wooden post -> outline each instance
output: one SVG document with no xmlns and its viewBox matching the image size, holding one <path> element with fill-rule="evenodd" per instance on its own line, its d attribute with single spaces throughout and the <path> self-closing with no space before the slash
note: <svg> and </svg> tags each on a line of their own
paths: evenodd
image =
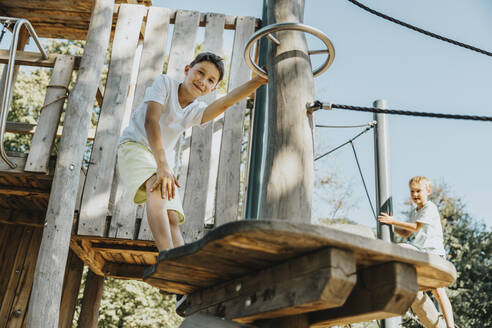
<svg viewBox="0 0 492 328">
<path fill-rule="evenodd" d="M 59 323 L 59 328 L 71 327 L 75 310 L 83 272 L 84 264 L 74 252 L 70 250 L 67 262 L 61 301 L 61 305 Z"/>
<path fill-rule="evenodd" d="M 268 59 L 267 69 L 269 73 L 268 98 L 268 128 L 269 132 L 264 177 L 266 187 L 263 195 L 261 195 L 259 218 L 269 218 L 300 222 L 310 223 L 313 187 L 313 146 L 311 117 L 306 113 L 305 104 L 313 100 L 314 84 L 311 65 L 306 40 L 304 34 L 296 31 L 284 31 L 276 33 L 281 45 L 273 46 Z M 305 0 L 266 0 L 267 24 L 286 22 L 303 22 Z M 294 316 L 263 322 L 261 327 L 298 327 L 303 328 L 309 326 L 306 314 L 301 314 Z"/>
<path fill-rule="evenodd" d="M 104 277 L 102 276 L 98 276 L 89 269 L 87 276 L 85 284 L 84 294 L 78 324 L 78 328 L 96 328 L 98 323 L 99 309 L 103 291 Z"/>
<path fill-rule="evenodd" d="M 313 148 L 311 116 L 306 113 L 306 103 L 313 100 L 314 85 L 311 65 L 304 34 L 297 31 L 282 31 L 277 33 L 280 45 L 272 47 L 267 67 L 269 73 L 268 144 L 265 169 L 266 194 L 262 196 L 259 217 L 310 223 L 313 186 Z M 284 22 L 302 22 L 304 10 L 304 0 L 267 0 L 268 24 Z"/>
<path fill-rule="evenodd" d="M 83 56 L 76 84 L 69 97 L 64 126 L 64 130 L 69 132 L 62 135 L 59 153 L 46 216 L 46 223 L 40 248 L 33 287 L 29 306 L 27 327 L 58 327 L 59 311 L 65 266 L 67 258 L 72 227 L 72 219 L 75 206 L 81 168 L 93 105 L 100 79 L 111 30 L 114 0 L 97 0 L 95 1 Z"/>
</svg>

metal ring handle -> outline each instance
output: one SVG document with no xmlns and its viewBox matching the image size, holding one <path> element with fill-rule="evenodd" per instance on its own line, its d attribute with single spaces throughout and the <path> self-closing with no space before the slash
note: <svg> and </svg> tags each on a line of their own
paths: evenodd
<svg viewBox="0 0 492 328">
<path fill-rule="evenodd" d="M 334 46 L 326 35 L 321 31 L 313 27 L 299 23 L 276 23 L 264 27 L 252 34 L 247 43 L 244 52 L 244 57 L 246 62 L 250 68 L 252 70 L 258 75 L 267 78 L 267 73 L 252 60 L 251 55 L 251 50 L 256 41 L 265 36 L 277 43 L 271 33 L 283 30 L 295 30 L 311 34 L 317 37 L 326 45 L 327 49 L 320 51 L 309 51 L 310 56 L 312 54 L 328 53 L 328 56 L 324 63 L 313 71 L 314 78 L 318 76 L 328 69 L 334 60 L 335 54 Z"/>
</svg>

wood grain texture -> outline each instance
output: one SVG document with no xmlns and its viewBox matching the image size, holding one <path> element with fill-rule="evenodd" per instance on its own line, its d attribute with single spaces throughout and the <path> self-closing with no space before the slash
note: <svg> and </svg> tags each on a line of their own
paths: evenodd
<svg viewBox="0 0 492 328">
<path fill-rule="evenodd" d="M 180 306 L 179 311 L 189 315 L 202 311 L 231 320 L 244 323 L 252 322 L 259 319 L 275 318 L 341 306 L 349 295 L 356 282 L 356 264 L 354 255 L 350 252 L 331 248 L 326 248 L 319 251 L 305 255 L 233 280 L 208 288 L 196 292 L 188 296 L 186 301 Z"/>
<path fill-rule="evenodd" d="M 358 272 L 357 284 L 344 305 L 338 308 L 314 312 L 309 314 L 310 323 L 310 327 L 322 327 L 368 321 L 387 318 L 402 315 L 408 310 L 414 299 L 417 293 L 418 288 L 416 271 L 413 265 L 402 263 L 391 262 L 363 269 Z"/>
<path fill-rule="evenodd" d="M 145 11 L 145 6 L 121 5 L 112 50 L 110 68 L 106 85 L 104 98 L 93 147 L 83 195 L 79 220 L 78 235 L 94 235 L 103 236 L 106 219 L 116 158 L 116 147 L 120 133 L 122 120 L 131 79 L 131 70 L 139 36 L 140 29 Z"/>
<path fill-rule="evenodd" d="M 78 322 L 78 327 L 83 328 L 96 328 L 98 323 L 99 309 L 100 304 L 102 297 L 104 282 L 104 277 L 96 275 L 95 273 L 89 270 L 87 274 L 84 291 L 80 314 Z"/>
<path fill-rule="evenodd" d="M 43 59 L 39 52 L 17 51 L 16 56 L 16 65 L 32 66 L 41 67 L 54 67 L 56 60 L 60 55 L 54 54 L 48 54 L 48 59 Z M 9 50 L 0 50 L 0 64 L 7 64 L 9 59 Z M 78 69 L 80 65 L 81 56 L 69 56 L 73 58 L 74 64 L 74 69 Z"/>
<path fill-rule="evenodd" d="M 189 164 L 187 174 L 186 184 L 183 202 L 183 208 L 187 218 L 182 228 L 183 235 L 186 242 L 192 242 L 202 237 L 204 233 L 204 221 L 206 214 L 207 197 L 210 190 L 209 185 L 209 179 L 211 158 L 212 138 L 214 127 L 214 122 L 212 121 L 204 125 L 193 127 L 191 137 Z M 203 50 L 218 54 L 222 53 L 223 35 L 224 29 L 225 15 L 219 14 L 207 14 L 207 24 L 205 30 L 205 34 Z M 209 104 L 214 101 L 216 97 L 215 91 L 200 100 Z"/>
<path fill-rule="evenodd" d="M 269 73 L 268 104 L 268 140 L 263 181 L 265 186 L 260 202 L 259 218 L 270 218 L 290 220 L 300 220 L 306 223 L 310 223 L 312 202 L 313 184 L 313 151 L 312 134 L 309 117 L 306 113 L 305 106 L 307 102 L 312 101 L 314 94 L 314 85 L 313 78 L 306 40 L 304 34 L 296 31 L 283 31 L 276 33 L 281 45 L 272 47 L 267 63 L 267 69 Z M 302 22 L 304 11 L 304 0 L 286 0 L 278 1 L 268 0 L 267 4 L 268 8 L 268 23 Z"/>
<path fill-rule="evenodd" d="M 104 62 L 104 56 L 108 45 L 114 4 L 113 0 L 96 0 L 91 19 L 91 23 L 77 81 L 69 96 L 64 125 L 65 129 L 70 132 L 62 135 L 57 163 L 46 218 L 47 225 L 44 229 L 29 306 L 27 327 L 58 326 L 59 311 L 64 272 L 68 251 L 73 220 L 66 220 L 73 216 L 79 182 L 80 171 L 92 109 Z"/>
<path fill-rule="evenodd" d="M 49 169 L 49 163 L 52 147 L 56 136 L 65 99 L 60 100 L 53 103 L 56 99 L 66 95 L 66 89 L 55 87 L 48 87 L 46 93 L 44 102 L 45 108 L 43 108 L 38 119 L 37 127 L 32 139 L 30 150 L 24 170 L 28 172 L 32 172 L 47 173 Z M 70 56 L 58 56 L 53 70 L 49 85 L 58 86 L 63 86 L 68 87 L 71 80 L 74 62 L 74 58 Z"/>
<path fill-rule="evenodd" d="M 202 313 L 198 313 L 193 315 L 186 318 L 178 328 L 208 328 L 212 327 L 217 328 L 255 328 L 255 326 L 250 325 L 246 325 L 223 319 Z"/>
<path fill-rule="evenodd" d="M 72 251 L 70 249 L 68 257 L 63 287 L 61 302 L 62 305 L 60 309 L 59 328 L 71 327 L 76 306 L 81 282 L 84 265 L 83 261 Z"/>
<path fill-rule="evenodd" d="M 163 8 L 151 7 L 148 11 L 142 50 L 141 57 L 139 62 L 138 73 L 131 111 L 132 114 L 143 100 L 145 91 L 159 75 L 162 71 L 165 59 L 169 22 L 169 9 Z M 127 234 L 126 239 L 130 234 L 133 239 L 133 232 L 138 206 L 134 204 L 133 197 L 124 185 L 119 182 L 116 187 L 115 204 L 115 208 L 112 219 L 109 237 L 123 237 Z M 123 129 L 130 122 L 124 120 L 122 126 Z M 147 219 L 144 217 L 145 223 Z"/>
<path fill-rule="evenodd" d="M 173 79 L 179 81 L 183 81 L 185 77 L 184 68 L 188 64 L 193 60 L 195 46 L 195 42 L 199 24 L 200 16 L 200 12 L 179 10 L 177 11 L 171 47 L 168 66 L 166 74 Z M 182 144 L 183 138 L 179 138 L 176 146 L 175 163 L 168 163 L 169 167 L 173 168 L 175 176 L 177 176 L 179 184 L 183 187 L 179 191 L 182 200 L 185 192 L 189 152 L 189 150 L 185 150 L 182 155 Z M 181 156 L 181 167 L 177 165 Z"/>
<path fill-rule="evenodd" d="M 434 255 L 415 251 L 393 244 L 321 226 L 288 222 L 277 220 L 252 221 L 248 220 L 228 223 L 212 230 L 200 240 L 159 254 L 158 263 L 144 273 L 144 280 L 157 287 L 175 293 L 187 294 L 240 277 L 305 254 L 327 247 L 334 247 L 345 250 L 352 251 L 355 255 L 358 267 L 369 267 L 388 262 L 408 263 L 416 267 L 418 284 L 421 290 L 446 286 L 452 283 L 457 276 L 453 264 Z"/>
<path fill-rule="evenodd" d="M 218 171 L 216 199 L 215 222 L 215 227 L 225 223 L 237 220 L 240 188 L 240 178 L 241 146 L 243 139 L 243 129 L 246 104 L 246 100 L 244 99 L 228 109 L 224 115 L 224 125 L 223 129 Z M 244 60 L 243 56 L 244 46 L 255 28 L 255 20 L 249 17 L 238 17 L 236 23 L 236 31 L 234 40 L 229 79 L 228 90 L 231 90 L 248 81 L 251 76 L 251 72 Z"/>
</svg>

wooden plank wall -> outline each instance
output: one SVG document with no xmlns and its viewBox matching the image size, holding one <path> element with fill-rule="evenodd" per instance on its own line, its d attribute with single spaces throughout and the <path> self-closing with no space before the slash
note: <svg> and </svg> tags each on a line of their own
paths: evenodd
<svg viewBox="0 0 492 328">
<path fill-rule="evenodd" d="M 40 243 L 42 236 L 42 228 L 37 228 L 28 226 L 0 224 L 0 258 L 1 262 L 0 269 L 0 327 L 23 327 L 25 324 L 27 310 L 31 288 L 33 283 L 35 267 Z"/>
<path fill-rule="evenodd" d="M 84 190 L 77 234 L 82 235 L 129 239 L 153 240 L 146 218 L 145 206 L 133 205 L 132 198 L 119 180 L 118 174 L 109 171 L 115 164 L 113 157 L 116 152 L 116 137 L 128 123 L 129 117 L 142 101 L 146 89 L 163 69 L 172 11 L 168 9 L 152 7 L 147 10 L 147 16 L 143 24 L 145 33 L 140 58 L 135 57 L 134 68 L 140 60 L 137 77 L 125 76 L 129 83 L 136 78 L 135 95 L 127 98 L 126 103 L 120 100 L 116 101 L 113 87 L 122 90 L 129 85 L 110 85 L 110 77 L 116 79 L 124 73 L 114 64 L 115 58 L 111 59 L 110 70 L 94 144 L 92 157 Z M 180 191 L 187 220 L 182 228 L 186 242 L 190 242 L 203 236 L 206 217 L 217 212 L 216 223 L 221 224 L 237 219 L 240 188 L 240 162 L 246 106 L 246 101 L 242 101 L 229 110 L 226 117 L 202 127 L 197 127 L 188 133 L 187 144 L 181 151 L 179 173 Z M 223 54 L 224 29 L 230 24 L 230 16 L 214 13 L 202 14 L 198 12 L 179 10 L 175 14 L 173 32 L 166 75 L 177 80 L 184 80 L 184 68 L 194 57 L 201 20 L 205 14 L 203 50 Z M 246 41 L 256 28 L 257 20 L 250 17 L 236 17 L 234 23 L 236 28 L 233 49 L 229 79 L 229 90 L 240 85 L 252 76 L 243 59 L 243 51 Z M 215 198 L 218 154 L 212 152 L 212 145 L 220 141 L 223 126 L 225 126 L 220 152 L 219 187 Z M 126 54 L 126 67 L 132 67 L 133 52 L 138 50 L 136 40 L 132 37 L 132 45 Z M 201 100 L 210 103 L 218 96 L 214 93 Z M 125 113 L 113 109 L 116 102 L 121 109 L 127 108 Z M 115 46 L 120 37 L 118 27 L 115 36 Z M 120 5 L 120 15 L 124 7 L 129 5 Z M 210 202 L 214 202 L 213 207 L 218 209 L 211 209 Z M 104 104 L 113 104 L 112 109 Z M 104 171 L 99 167 L 104 164 Z"/>
</svg>

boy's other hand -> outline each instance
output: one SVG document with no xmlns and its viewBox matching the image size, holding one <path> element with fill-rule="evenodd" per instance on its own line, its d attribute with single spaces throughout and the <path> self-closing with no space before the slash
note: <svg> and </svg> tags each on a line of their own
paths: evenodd
<svg viewBox="0 0 492 328">
<path fill-rule="evenodd" d="M 389 215 L 386 213 L 382 212 L 378 217 L 379 222 L 386 224 L 390 224 L 390 226 L 393 222 L 393 217 Z"/>
<path fill-rule="evenodd" d="M 154 183 L 151 188 L 151 192 L 159 188 L 160 188 L 161 196 L 162 199 L 165 199 L 167 194 L 167 198 L 169 201 L 175 197 L 175 190 L 176 192 L 175 185 L 179 188 L 181 187 L 178 182 L 173 173 L 168 167 L 161 167 L 157 169 L 156 175 L 156 179 Z"/>
</svg>

